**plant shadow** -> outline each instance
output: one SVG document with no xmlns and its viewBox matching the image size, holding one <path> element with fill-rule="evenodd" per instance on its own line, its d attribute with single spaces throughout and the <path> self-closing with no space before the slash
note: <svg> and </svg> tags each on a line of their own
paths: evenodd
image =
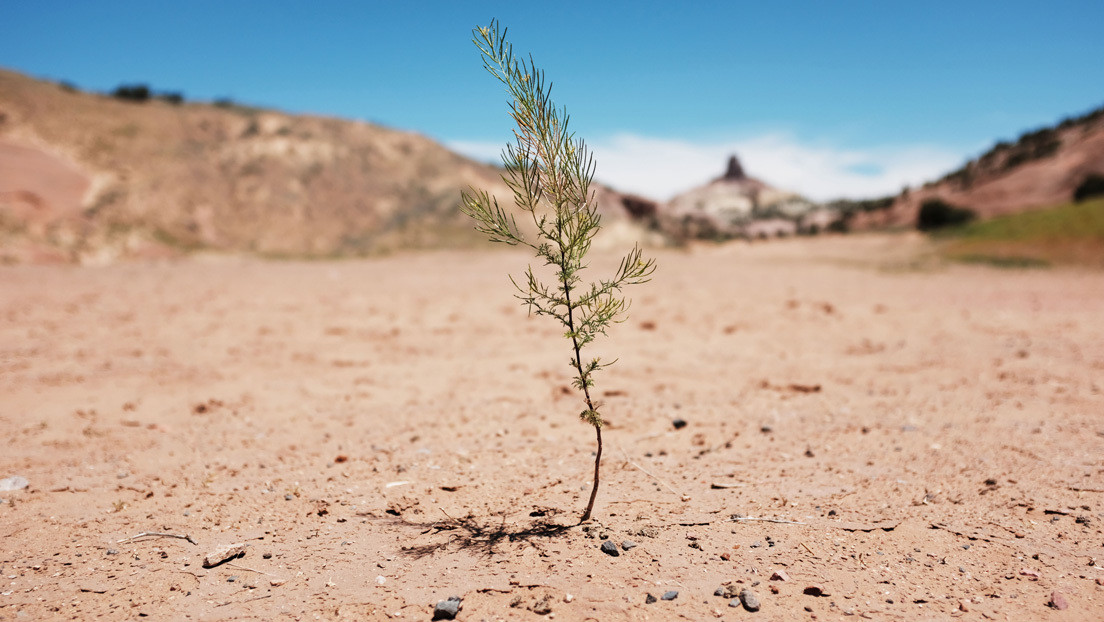
<svg viewBox="0 0 1104 622">
<path fill-rule="evenodd" d="M 536 546 L 537 540 L 558 538 L 580 525 L 576 522 L 565 524 L 555 521 L 555 510 L 540 510 L 529 513 L 535 520 L 526 525 L 507 523 L 505 512 L 499 521 L 489 520 L 483 521 L 471 515 L 460 518 L 449 517 L 444 520 L 428 523 L 410 521 L 400 518 L 394 518 L 393 523 L 422 529 L 421 534 L 438 534 L 448 532 L 448 538 L 442 542 L 405 546 L 401 548 L 402 554 L 419 559 L 439 551 L 453 549 L 475 551 L 487 556 L 492 556 L 499 552 L 498 547 L 505 543 L 520 543 Z"/>
</svg>

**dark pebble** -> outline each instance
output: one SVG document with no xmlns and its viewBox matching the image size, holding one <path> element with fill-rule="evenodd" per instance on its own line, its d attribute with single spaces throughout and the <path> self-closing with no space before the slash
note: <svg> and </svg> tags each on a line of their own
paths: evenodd
<svg viewBox="0 0 1104 622">
<path fill-rule="evenodd" d="M 676 418 L 671 421 L 673 426 L 676 430 L 681 429 L 687 426 L 687 422 L 681 418 Z"/>
<path fill-rule="evenodd" d="M 753 612 L 760 610 L 760 603 L 755 593 L 746 588 L 740 591 L 739 596 L 739 600 L 748 611 Z"/>
<path fill-rule="evenodd" d="M 647 595 L 646 593 L 645 603 L 647 604 L 651 604 L 657 602 L 657 600 L 652 594 L 648 593 Z"/>
<path fill-rule="evenodd" d="M 262 557 L 265 559 L 269 559 L 272 557 L 272 553 L 268 552 L 264 553 L 263 553 Z"/>
<path fill-rule="evenodd" d="M 227 578 L 227 582 L 236 582 L 238 578 L 236 575 L 233 575 Z"/>
<path fill-rule="evenodd" d="M 294 499 L 294 495 L 289 493 L 284 496 L 285 500 L 290 501 Z"/>
<path fill-rule="evenodd" d="M 611 556 L 616 557 L 620 555 L 620 553 L 616 545 L 610 540 L 607 540 L 601 543 L 601 551 Z"/>
<path fill-rule="evenodd" d="M 450 596 L 448 599 L 438 602 L 434 609 L 433 620 L 451 620 L 455 618 L 461 607 L 461 598 L 457 596 Z"/>
<path fill-rule="evenodd" d="M 637 544 L 630 540 L 626 540 L 621 543 L 621 547 L 623 551 L 628 551 L 637 546 Z"/>
<path fill-rule="evenodd" d="M 669 601 L 676 599 L 678 596 L 678 591 L 674 590 L 671 590 L 664 593 L 661 598 L 662 600 Z"/>
<path fill-rule="evenodd" d="M 107 549 L 106 554 L 109 555 L 114 555 L 118 554 L 118 550 L 114 549 Z"/>
<path fill-rule="evenodd" d="M 773 427 L 769 425 L 762 425 L 760 431 L 763 433 L 770 433 L 773 431 Z"/>
</svg>

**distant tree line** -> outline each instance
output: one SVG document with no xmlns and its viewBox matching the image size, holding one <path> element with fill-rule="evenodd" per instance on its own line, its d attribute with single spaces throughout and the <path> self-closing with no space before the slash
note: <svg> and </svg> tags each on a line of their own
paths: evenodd
<svg viewBox="0 0 1104 622">
<path fill-rule="evenodd" d="M 125 101 L 139 103 L 145 102 L 151 99 L 155 99 L 176 105 L 182 104 L 185 100 L 184 95 L 180 92 L 169 91 L 157 92 L 152 91 L 147 84 L 137 83 L 135 84 L 121 84 L 112 91 L 111 95 L 116 98 Z"/>
</svg>

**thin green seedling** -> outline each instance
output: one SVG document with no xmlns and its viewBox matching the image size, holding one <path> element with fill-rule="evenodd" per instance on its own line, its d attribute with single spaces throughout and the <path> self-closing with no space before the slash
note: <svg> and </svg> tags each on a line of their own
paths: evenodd
<svg viewBox="0 0 1104 622">
<path fill-rule="evenodd" d="M 548 316 L 562 324 L 572 349 L 573 386 L 581 392 L 585 406 L 579 417 L 594 427 L 597 440 L 592 490 L 580 523 L 590 520 L 600 482 L 603 418 L 592 395 L 595 373 L 617 361 L 604 363 L 598 358 L 584 359 L 582 351 L 612 324 L 624 321 L 630 303 L 621 292 L 626 286 L 647 283 L 655 269 L 654 259 L 645 259 L 638 245 L 625 255 L 612 278 L 583 284 L 581 273 L 601 221 L 592 185 L 596 162 L 583 141 L 569 131 L 567 109 L 557 109 L 550 98 L 551 87 L 530 56 L 528 62 L 517 60 L 504 30 L 493 20 L 489 26 L 473 29 L 473 41 L 482 54 L 484 68 L 507 87 L 510 112 L 515 123 L 514 140 L 503 150 L 504 181 L 512 191 L 516 209 L 532 220 L 531 233 L 523 233 L 513 214 L 507 213 L 487 191 L 472 190 L 463 194 L 463 211 L 476 221 L 476 230 L 488 236 L 491 241 L 530 249 L 555 275 L 550 283 L 539 278 L 531 263 L 520 280 L 510 276 L 519 298 L 531 315 Z"/>
</svg>

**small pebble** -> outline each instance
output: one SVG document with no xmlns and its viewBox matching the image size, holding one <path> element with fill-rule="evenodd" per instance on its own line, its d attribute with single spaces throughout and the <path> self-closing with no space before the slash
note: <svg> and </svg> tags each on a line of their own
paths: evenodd
<svg viewBox="0 0 1104 622">
<path fill-rule="evenodd" d="M 621 543 L 621 547 L 623 551 L 628 551 L 637 546 L 637 544 L 630 540 L 626 540 Z"/>
<path fill-rule="evenodd" d="M 648 593 L 647 595 L 646 593 L 645 603 L 647 604 L 651 604 L 657 602 L 657 600 L 652 594 Z"/>
<path fill-rule="evenodd" d="M 1057 610 L 1064 610 L 1068 608 L 1068 602 L 1064 596 L 1058 591 L 1053 591 L 1047 605 Z"/>
<path fill-rule="evenodd" d="M 770 433 L 773 431 L 773 427 L 769 425 L 762 425 L 760 431 L 765 434 Z"/>
<path fill-rule="evenodd" d="M 458 596 L 450 596 L 449 598 L 438 602 L 434 609 L 433 620 L 451 620 L 455 618 L 460 609 L 462 599 Z"/>
<path fill-rule="evenodd" d="M 687 426 L 687 422 L 681 418 L 676 418 L 671 421 L 673 426 L 676 430 L 681 429 Z"/>
<path fill-rule="evenodd" d="M 818 597 L 827 595 L 824 591 L 822 587 L 818 585 L 811 585 L 804 588 L 803 594 Z"/>
<path fill-rule="evenodd" d="M 770 580 L 775 581 L 788 581 L 789 579 L 788 575 L 783 570 L 777 570 L 771 575 Z"/>
<path fill-rule="evenodd" d="M 601 551 L 611 556 L 616 557 L 620 555 L 620 553 L 617 547 L 613 542 L 609 540 L 605 540 L 601 545 Z"/>
<path fill-rule="evenodd" d="M 269 559 L 272 557 L 272 553 L 268 552 L 266 552 L 262 554 L 262 558 L 265 559 Z"/>
<path fill-rule="evenodd" d="M 232 583 L 237 581 L 238 577 L 239 576 L 233 575 L 229 576 L 226 581 Z"/>
<path fill-rule="evenodd" d="M 741 600 L 738 598 L 734 598 L 729 601 L 728 606 L 733 608 L 737 608 L 741 606 L 742 606 Z"/>
<path fill-rule="evenodd" d="M 679 593 L 675 590 L 671 590 L 664 593 L 661 598 L 662 600 L 669 601 L 673 600 L 677 598 Z"/>
<path fill-rule="evenodd" d="M 755 593 L 747 588 L 743 588 L 739 594 L 739 599 L 747 610 L 751 612 L 759 611 L 760 607 L 760 603 Z"/>
<path fill-rule="evenodd" d="M 106 552 L 107 555 L 114 555 L 118 554 L 118 550 L 114 549 L 108 549 Z"/>
<path fill-rule="evenodd" d="M 285 500 L 290 501 L 294 499 L 294 495 L 289 493 L 290 494 L 285 494 Z"/>
</svg>

